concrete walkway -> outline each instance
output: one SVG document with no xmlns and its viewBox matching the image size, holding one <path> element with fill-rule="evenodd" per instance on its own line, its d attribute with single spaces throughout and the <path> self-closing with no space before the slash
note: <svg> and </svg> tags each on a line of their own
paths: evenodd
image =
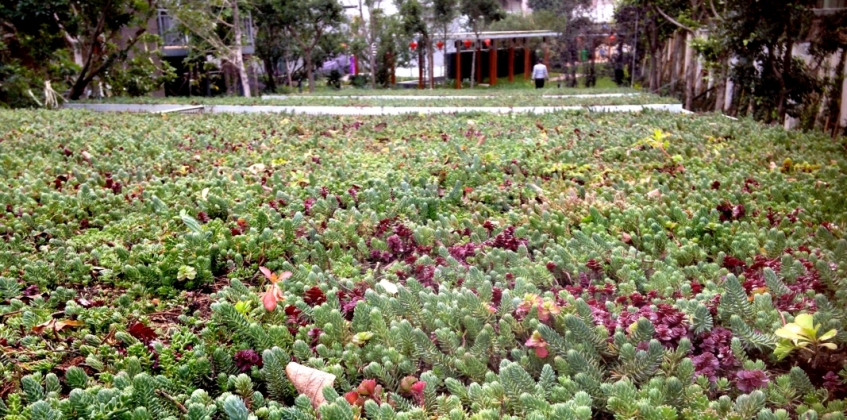
<svg viewBox="0 0 847 420">
<path fill-rule="evenodd" d="M 649 105 L 568 106 L 506 107 L 367 107 L 323 106 L 261 106 L 239 105 L 211 105 L 190 107 L 195 111 L 207 113 L 282 113 L 320 115 L 389 115 L 412 114 L 431 114 L 485 112 L 498 114 L 519 113 L 528 113 L 539 114 L 563 111 L 618 112 L 639 112 L 648 109 L 666 111 L 674 113 L 689 113 L 679 104 L 647 104 Z M 107 104 L 77 103 L 62 106 L 67 109 L 84 109 L 97 112 L 123 112 L 172 113 L 184 112 L 185 106 L 177 105 L 153 104 Z"/>
<path fill-rule="evenodd" d="M 302 95 L 263 95 L 260 99 L 267 100 L 307 99 L 332 99 L 345 100 L 350 99 L 365 100 L 369 99 L 380 100 L 428 100 L 451 99 L 482 99 L 513 98 L 516 96 L 506 95 L 354 95 L 324 96 L 316 95 L 312 96 Z M 561 99 L 574 98 L 600 98 L 623 97 L 632 97 L 642 95 L 639 93 L 609 93 L 605 94 L 585 94 L 563 95 L 542 95 L 541 98 Z"/>
</svg>

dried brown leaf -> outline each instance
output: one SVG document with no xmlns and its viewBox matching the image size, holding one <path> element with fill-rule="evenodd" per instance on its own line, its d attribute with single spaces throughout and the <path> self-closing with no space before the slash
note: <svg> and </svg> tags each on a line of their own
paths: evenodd
<svg viewBox="0 0 847 420">
<path fill-rule="evenodd" d="M 326 401 L 323 395 L 323 388 L 327 386 L 333 386 L 335 379 L 335 375 L 301 365 L 291 361 L 286 367 L 286 373 L 298 393 L 305 395 L 311 400 L 313 407 L 317 408 Z"/>
</svg>

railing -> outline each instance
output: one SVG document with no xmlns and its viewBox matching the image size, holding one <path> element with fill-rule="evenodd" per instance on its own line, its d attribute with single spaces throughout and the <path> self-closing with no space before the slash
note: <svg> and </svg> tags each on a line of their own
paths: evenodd
<svg viewBox="0 0 847 420">
<path fill-rule="evenodd" d="M 838 9 L 847 8 L 847 0 L 818 0 L 818 5 L 817 5 L 819 9 Z"/>
<path fill-rule="evenodd" d="M 184 46 L 188 45 L 188 37 L 184 34 L 180 33 L 175 30 L 176 25 L 176 21 L 167 14 L 167 10 L 161 8 L 158 12 L 158 26 L 159 34 L 165 47 Z"/>
<path fill-rule="evenodd" d="M 167 9 L 159 9 L 157 19 L 159 35 L 162 39 L 164 47 L 178 48 L 181 47 L 187 47 L 189 43 L 189 39 L 187 35 L 176 30 L 177 22 L 173 17 L 169 16 Z M 242 18 L 242 31 L 244 46 L 250 50 L 244 53 L 252 53 L 254 42 L 254 35 L 252 17 L 248 11 L 247 16 Z"/>
</svg>

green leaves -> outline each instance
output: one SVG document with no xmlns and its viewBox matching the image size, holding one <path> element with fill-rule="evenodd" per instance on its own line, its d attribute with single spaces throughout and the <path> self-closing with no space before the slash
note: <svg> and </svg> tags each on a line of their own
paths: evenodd
<svg viewBox="0 0 847 420">
<path fill-rule="evenodd" d="M 189 229 L 191 231 L 198 234 L 203 232 L 202 226 L 197 220 L 190 216 L 183 209 L 180 213 L 180 217 L 183 222 Z"/>
<path fill-rule="evenodd" d="M 836 336 L 837 332 L 835 329 L 819 333 L 821 326 L 820 324 L 814 324 L 814 315 L 804 313 L 796 316 L 793 322 L 787 324 L 774 332 L 775 336 L 785 339 L 778 343 L 774 351 L 774 355 L 779 359 L 783 359 L 796 349 L 804 350 L 816 357 L 821 349 L 835 350 L 838 346 L 834 343 L 828 342 Z"/>
</svg>

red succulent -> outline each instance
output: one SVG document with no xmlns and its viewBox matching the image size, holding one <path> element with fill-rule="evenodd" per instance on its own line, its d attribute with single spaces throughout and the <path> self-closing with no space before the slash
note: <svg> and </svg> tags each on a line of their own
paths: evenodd
<svg viewBox="0 0 847 420">
<path fill-rule="evenodd" d="M 748 393 L 758 389 L 766 387 L 769 381 L 766 373 L 761 370 L 757 369 L 755 370 L 747 370 L 739 371 L 736 375 L 736 385 L 739 390 L 745 393 Z"/>
<path fill-rule="evenodd" d="M 322 290 L 317 286 L 313 286 L 312 288 L 308 289 L 304 292 L 303 298 L 305 303 L 312 307 L 319 305 L 323 303 L 327 300 L 326 296 Z"/>
<path fill-rule="evenodd" d="M 531 337 L 526 341 L 525 345 L 529 348 L 534 349 L 536 356 L 540 358 L 544 358 L 548 356 L 549 352 L 547 348 L 548 343 L 546 342 L 538 331 L 534 331 Z"/>
</svg>

